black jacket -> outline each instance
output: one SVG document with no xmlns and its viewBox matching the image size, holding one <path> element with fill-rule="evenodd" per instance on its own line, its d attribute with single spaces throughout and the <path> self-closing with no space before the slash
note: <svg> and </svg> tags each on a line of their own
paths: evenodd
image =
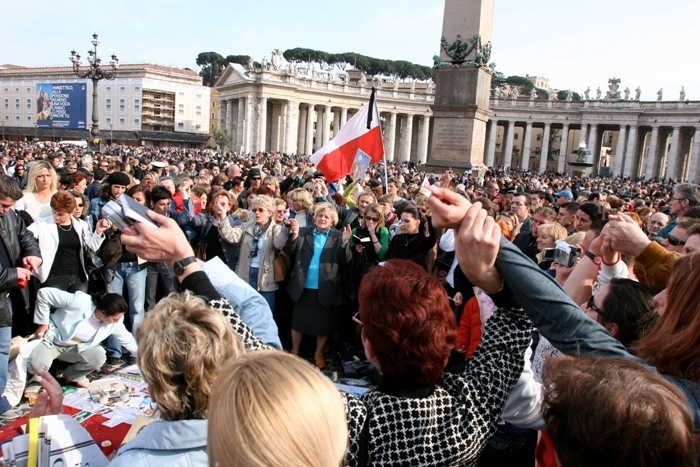
<svg viewBox="0 0 700 467">
<path fill-rule="evenodd" d="M 0 215 L 0 235 L 10 259 L 15 268 L 0 268 L 0 327 L 12 326 L 12 318 L 8 303 L 8 295 L 11 289 L 17 287 L 17 276 L 16 267 L 22 266 L 22 258 L 29 256 L 41 257 L 40 251 L 37 240 L 27 229 L 25 223 L 12 209 L 5 213 Z M 26 287 L 22 292 L 25 313 L 29 299 Z"/>
</svg>

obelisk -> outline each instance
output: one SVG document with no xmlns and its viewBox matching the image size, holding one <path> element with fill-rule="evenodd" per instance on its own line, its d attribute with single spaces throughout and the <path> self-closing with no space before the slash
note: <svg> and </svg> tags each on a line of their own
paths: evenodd
<svg viewBox="0 0 700 467">
<path fill-rule="evenodd" d="M 489 112 L 489 102 L 492 72 L 490 67 L 491 41 L 493 22 L 494 0 L 445 0 L 445 7 L 439 57 L 435 57 L 436 79 L 436 89 L 435 100 L 432 106 L 433 118 L 431 146 L 426 165 L 436 171 L 448 167 L 464 169 L 483 166 L 486 131 Z"/>
</svg>

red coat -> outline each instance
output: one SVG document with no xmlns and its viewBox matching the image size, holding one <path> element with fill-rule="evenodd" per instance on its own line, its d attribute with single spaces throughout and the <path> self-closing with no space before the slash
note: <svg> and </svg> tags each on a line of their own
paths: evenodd
<svg viewBox="0 0 700 467">
<path fill-rule="evenodd" d="M 481 327 L 480 308 L 476 297 L 471 297 L 464 306 L 464 309 L 460 321 L 456 346 L 457 350 L 465 349 L 466 353 L 465 358 L 471 358 L 481 341 Z"/>
</svg>

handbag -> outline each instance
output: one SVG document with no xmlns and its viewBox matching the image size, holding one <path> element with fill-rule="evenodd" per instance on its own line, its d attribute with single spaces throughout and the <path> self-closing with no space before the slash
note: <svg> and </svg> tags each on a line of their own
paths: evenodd
<svg viewBox="0 0 700 467">
<path fill-rule="evenodd" d="M 84 229 L 82 235 L 83 260 L 83 264 L 85 268 L 88 278 L 100 272 L 104 265 L 102 258 L 100 257 L 98 253 L 89 248 L 86 242 Z"/>
<path fill-rule="evenodd" d="M 115 267 L 122 255 L 122 246 L 120 240 L 120 232 L 115 232 L 112 236 L 104 240 L 99 251 L 99 256 L 102 260 L 104 269 L 110 269 Z"/>
<path fill-rule="evenodd" d="M 291 267 L 291 259 L 288 254 L 283 251 L 277 251 L 275 257 L 273 261 L 274 281 L 279 282 L 283 281 L 286 277 Z"/>
</svg>

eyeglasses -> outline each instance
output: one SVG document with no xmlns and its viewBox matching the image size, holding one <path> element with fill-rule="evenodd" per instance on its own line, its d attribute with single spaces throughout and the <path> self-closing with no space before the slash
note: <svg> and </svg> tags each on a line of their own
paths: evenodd
<svg viewBox="0 0 700 467">
<path fill-rule="evenodd" d="M 261 213 L 267 211 L 263 208 L 254 208 L 250 210 L 254 213 Z"/>
<path fill-rule="evenodd" d="M 587 303 L 587 307 L 602 316 L 604 315 L 604 314 L 603 310 L 596 306 L 594 302 L 594 296 L 591 296 Z"/>
<path fill-rule="evenodd" d="M 670 234 L 669 234 L 667 238 L 669 244 L 673 246 L 684 245 L 686 244 L 686 241 L 683 241 L 676 237 Z"/>
<path fill-rule="evenodd" d="M 25 168 L 21 166 L 19 166 L 15 168 L 17 169 L 15 170 L 25 170 Z"/>
<path fill-rule="evenodd" d="M 259 180 L 257 181 L 261 180 L 261 177 L 252 177 L 251 180 Z"/>
<path fill-rule="evenodd" d="M 367 216 L 364 216 L 364 220 L 367 221 L 374 222 L 378 222 L 379 220 L 379 218 Z"/>
</svg>

